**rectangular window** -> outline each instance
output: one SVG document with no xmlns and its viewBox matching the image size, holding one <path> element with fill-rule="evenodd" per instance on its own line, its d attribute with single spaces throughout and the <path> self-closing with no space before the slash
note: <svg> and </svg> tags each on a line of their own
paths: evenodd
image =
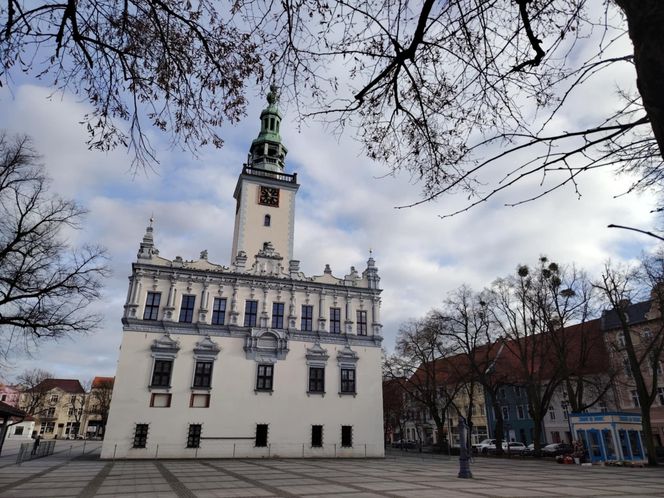
<svg viewBox="0 0 664 498">
<path fill-rule="evenodd" d="M 215 298 L 213 304 L 212 325 L 224 325 L 225 321 L 226 303 L 226 298 Z"/>
<path fill-rule="evenodd" d="M 623 366 L 625 374 L 628 377 L 632 377 L 632 372 L 629 360 L 628 358 L 624 358 L 623 361 Z"/>
<path fill-rule="evenodd" d="M 364 310 L 357 310 L 357 334 L 363 336 L 367 335 L 367 312 Z"/>
<path fill-rule="evenodd" d="M 509 420 L 509 407 L 507 406 L 502 406 L 502 410 L 503 420 Z"/>
<path fill-rule="evenodd" d="M 67 414 L 68 417 L 70 418 L 74 416 L 74 408 L 69 408 Z"/>
<path fill-rule="evenodd" d="M 190 407 L 195 408 L 208 408 L 210 404 L 210 395 L 208 394 L 192 393 L 190 399 Z"/>
<path fill-rule="evenodd" d="M 53 403 L 57 403 L 59 400 L 59 396 L 57 395 L 51 395 L 50 398 L 50 402 Z"/>
<path fill-rule="evenodd" d="M 514 390 L 516 398 L 521 396 L 521 387 L 519 386 L 514 386 Z"/>
<path fill-rule="evenodd" d="M 524 419 L 525 417 L 524 412 L 524 408 L 522 405 L 518 405 L 517 408 L 517 418 L 520 419 Z"/>
<path fill-rule="evenodd" d="M 155 360 L 151 385 L 153 387 L 170 387 L 170 382 L 173 360 Z"/>
<path fill-rule="evenodd" d="M 314 393 L 324 393 L 324 381 L 325 369 L 321 367 L 309 367 L 309 392 Z"/>
<path fill-rule="evenodd" d="M 198 388 L 211 388 L 211 381 L 213 362 L 211 361 L 197 361 L 195 368 L 193 387 Z"/>
<path fill-rule="evenodd" d="M 18 436 L 19 435 L 23 435 L 24 427 L 22 426 L 17 426 L 15 429 L 15 430 L 14 434 Z"/>
<path fill-rule="evenodd" d="M 157 320 L 160 302 L 161 292 L 148 292 L 145 306 L 144 311 L 143 320 Z"/>
<path fill-rule="evenodd" d="M 301 326 L 301 331 L 313 331 L 313 305 L 302 305 Z"/>
<path fill-rule="evenodd" d="M 182 298 L 179 318 L 179 322 L 184 323 L 192 323 L 193 319 L 194 306 L 195 302 L 195 295 L 183 295 Z"/>
<path fill-rule="evenodd" d="M 172 395 L 169 393 L 152 393 L 150 401 L 150 407 L 163 408 L 167 408 L 171 406 L 171 401 Z"/>
<path fill-rule="evenodd" d="M 311 447 L 323 447 L 323 425 L 312 425 L 311 442 Z"/>
<path fill-rule="evenodd" d="M 189 429 L 187 441 L 187 448 L 200 448 L 201 428 L 202 428 L 201 424 L 190 424 Z"/>
<path fill-rule="evenodd" d="M 549 414 L 550 420 L 554 420 L 556 419 L 555 410 L 553 406 L 549 406 Z"/>
<path fill-rule="evenodd" d="M 146 447 L 148 432 L 148 424 L 136 424 L 133 444 L 133 448 L 144 448 Z"/>
<path fill-rule="evenodd" d="M 342 426 L 341 442 L 341 446 L 344 447 L 352 447 L 352 426 Z"/>
<path fill-rule="evenodd" d="M 246 327 L 255 327 L 257 322 L 257 312 L 258 302 L 254 300 L 247 300 L 245 304 L 245 308 L 244 325 Z"/>
<path fill-rule="evenodd" d="M 657 392 L 660 405 L 664 406 L 664 387 L 658 387 Z"/>
<path fill-rule="evenodd" d="M 633 406 L 636 407 L 640 407 L 640 402 L 637 391 L 635 390 L 631 390 L 631 394 Z"/>
<path fill-rule="evenodd" d="M 341 309 L 332 307 L 330 309 L 330 333 L 341 333 Z"/>
<path fill-rule="evenodd" d="M 55 417 L 55 407 L 52 407 L 48 408 L 45 414 L 46 419 L 47 418 L 51 418 Z"/>
<path fill-rule="evenodd" d="M 355 394 L 356 390 L 355 375 L 355 369 L 345 369 L 341 368 L 341 393 L 350 393 Z"/>
<path fill-rule="evenodd" d="M 272 312 L 272 328 L 279 329 L 283 329 L 284 319 L 284 303 L 273 303 Z"/>
<path fill-rule="evenodd" d="M 273 365 L 258 365 L 258 371 L 256 389 L 259 390 L 272 390 L 273 384 Z"/>
<path fill-rule="evenodd" d="M 255 447 L 266 447 L 268 443 L 268 424 L 257 424 L 256 426 Z"/>
</svg>

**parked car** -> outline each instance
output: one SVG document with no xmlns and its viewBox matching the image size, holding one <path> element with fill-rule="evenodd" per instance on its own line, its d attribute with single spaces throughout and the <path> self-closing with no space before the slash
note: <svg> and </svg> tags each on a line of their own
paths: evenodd
<svg viewBox="0 0 664 498">
<path fill-rule="evenodd" d="M 504 453 L 515 454 L 520 454 L 526 450 L 526 446 L 520 442 L 510 442 L 509 444 L 503 440 L 502 445 L 502 449 Z M 487 445 L 487 453 L 491 454 L 496 452 L 496 447 L 495 443 Z"/>
<path fill-rule="evenodd" d="M 573 448 L 571 445 L 564 443 L 552 443 L 542 448 L 543 455 L 548 456 L 554 456 L 570 454 L 573 452 Z"/>
<path fill-rule="evenodd" d="M 488 452 L 488 446 L 493 445 L 495 450 L 495 444 L 496 440 L 494 439 L 485 439 L 480 442 L 472 445 L 473 451 L 479 453 L 483 454 L 487 454 Z"/>
<path fill-rule="evenodd" d="M 535 447 L 534 443 L 530 443 L 522 453 L 522 456 L 533 456 L 535 453 Z M 541 443 L 540 446 L 540 451 L 548 444 L 546 443 Z"/>
</svg>

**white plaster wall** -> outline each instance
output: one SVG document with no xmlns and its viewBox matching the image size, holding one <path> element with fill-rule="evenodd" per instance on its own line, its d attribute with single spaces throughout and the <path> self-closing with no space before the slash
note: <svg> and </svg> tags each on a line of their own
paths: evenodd
<svg viewBox="0 0 664 498">
<path fill-rule="evenodd" d="M 259 197 L 260 184 L 244 179 L 241 189 L 241 201 L 240 210 L 236 216 L 232 259 L 241 249 L 247 253 L 249 266 L 253 263 L 254 257 L 263 247 L 264 242 L 271 241 L 275 249 L 284 259 L 284 266 L 288 268 L 288 261 L 293 258 L 294 222 L 294 214 L 295 192 L 279 186 L 279 207 L 264 206 L 258 203 Z M 264 217 L 267 213 L 271 216 L 271 223 L 269 227 L 264 227 Z M 268 187 L 273 185 L 265 183 Z"/>
<path fill-rule="evenodd" d="M 338 394 L 340 379 L 337 354 L 343 345 L 322 344 L 329 356 L 326 366 L 325 395 L 307 395 L 308 371 L 304 352 L 314 344 L 289 340 L 290 350 L 285 360 L 277 361 L 274 372 L 274 393 L 255 392 L 257 362 L 245 358 L 242 338 L 211 337 L 222 349 L 214 365 L 210 408 L 189 408 L 194 361 L 192 350 L 200 335 L 171 334 L 181 345 L 175 362 L 171 385 L 172 403 L 170 408 L 149 408 L 150 392 L 148 388 L 152 369 L 151 344 L 161 334 L 125 331 L 123 339 L 107 429 L 102 450 L 102 458 L 205 457 L 307 457 L 311 456 L 342 457 L 380 457 L 384 455 L 382 417 L 381 351 L 379 347 L 352 346 L 359 356 L 356 368 L 356 396 Z M 250 437 L 250 440 L 202 440 L 199 450 L 185 448 L 189 424 L 202 424 L 202 437 Z M 135 423 L 149 423 L 147 449 L 132 449 Z M 269 424 L 268 448 L 254 448 L 255 424 Z M 323 425 L 323 448 L 310 448 L 311 425 Z M 353 448 L 341 448 L 341 425 L 353 425 Z"/>
</svg>

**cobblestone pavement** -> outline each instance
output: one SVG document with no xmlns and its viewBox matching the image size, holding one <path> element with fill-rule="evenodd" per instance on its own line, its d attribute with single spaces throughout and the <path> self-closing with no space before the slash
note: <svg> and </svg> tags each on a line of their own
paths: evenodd
<svg viewBox="0 0 664 498">
<path fill-rule="evenodd" d="M 62 440 L 54 455 L 18 465 L 12 463 L 11 455 L 0 457 L 0 497 L 105 497 L 187 497 L 318 496 L 331 498 L 342 497 L 448 497 L 452 498 L 507 497 L 615 497 L 664 496 L 664 469 L 641 468 L 583 467 L 557 464 L 549 460 L 539 461 L 518 459 L 506 460 L 479 458 L 472 464 L 473 479 L 457 479 L 458 463 L 455 458 L 422 458 L 415 456 L 391 455 L 387 459 L 349 460 L 293 460 L 279 459 L 245 460 L 134 460 L 98 461 L 99 443 L 88 443 L 84 451 L 81 442 L 70 443 Z"/>
</svg>

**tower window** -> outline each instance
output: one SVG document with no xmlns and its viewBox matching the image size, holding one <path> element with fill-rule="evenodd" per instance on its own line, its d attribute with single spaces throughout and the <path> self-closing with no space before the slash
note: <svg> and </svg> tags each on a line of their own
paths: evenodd
<svg viewBox="0 0 664 498">
<path fill-rule="evenodd" d="M 193 319 L 194 306 L 195 302 L 195 296 L 191 295 L 183 295 L 181 305 L 179 318 L 179 322 L 186 323 L 192 323 Z"/>
<path fill-rule="evenodd" d="M 257 308 L 258 302 L 254 300 L 247 300 L 245 304 L 244 327 L 255 327 L 257 320 Z"/>
<path fill-rule="evenodd" d="M 267 213 L 264 217 L 264 226 L 266 227 L 270 227 L 271 225 L 271 216 L 268 214 Z"/>
<path fill-rule="evenodd" d="M 270 118 L 270 130 L 274 131 L 275 127 L 275 122 L 274 118 Z"/>
</svg>

